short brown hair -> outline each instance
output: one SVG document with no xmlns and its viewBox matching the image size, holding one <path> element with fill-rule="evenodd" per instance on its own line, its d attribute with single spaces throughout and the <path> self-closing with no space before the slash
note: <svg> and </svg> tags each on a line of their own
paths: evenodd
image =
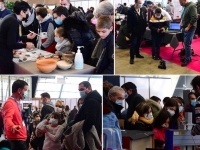
<svg viewBox="0 0 200 150">
<path fill-rule="evenodd" d="M 5 1 L 4 0 L 0 0 L 0 2 L 4 3 L 5 5 Z"/>
<path fill-rule="evenodd" d="M 46 8 L 42 7 L 38 7 L 36 10 L 36 14 L 42 16 L 40 17 L 45 18 L 47 16 L 48 12 Z"/>
<path fill-rule="evenodd" d="M 140 117 L 141 116 L 142 116 L 149 111 L 149 108 L 151 108 L 151 104 L 150 106 L 149 104 L 145 102 L 143 102 L 139 103 L 136 107 L 136 111 Z"/>
<path fill-rule="evenodd" d="M 67 34 L 66 30 L 62 27 L 60 27 L 55 30 L 55 32 L 60 36 L 58 37 L 62 37 L 67 38 Z"/>
<path fill-rule="evenodd" d="M 100 16 L 97 20 L 97 22 L 96 27 L 99 28 L 103 28 L 110 29 L 112 25 L 112 22 L 110 18 L 108 17 L 110 16 L 108 16 L 102 15 L 104 16 Z"/>
<path fill-rule="evenodd" d="M 193 87 L 193 88 L 197 88 L 195 87 L 198 86 L 200 87 L 200 76 L 196 76 L 196 77 L 192 79 L 191 84 Z"/>
</svg>

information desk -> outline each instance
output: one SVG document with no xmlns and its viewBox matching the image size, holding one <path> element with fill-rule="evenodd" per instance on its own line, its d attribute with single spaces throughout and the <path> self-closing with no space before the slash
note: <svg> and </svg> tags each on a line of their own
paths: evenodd
<svg viewBox="0 0 200 150">
<path fill-rule="evenodd" d="M 28 61 L 30 62 L 15 63 L 14 61 L 15 74 L 43 74 L 37 67 L 35 62 L 34 62 Z M 74 68 L 74 64 L 71 69 L 66 70 L 62 70 L 58 68 L 57 68 L 53 71 L 50 73 L 48 74 L 93 74 L 95 70 L 95 67 L 84 64 L 84 69 L 78 70 Z"/>
<path fill-rule="evenodd" d="M 171 31 L 166 31 L 166 33 L 164 35 L 163 39 L 163 43 L 167 44 L 171 44 L 169 45 L 174 49 L 172 55 L 171 54 L 171 59 L 173 59 L 173 56 L 174 52 L 180 50 L 178 49 L 179 50 L 175 49 L 179 46 L 179 42 L 182 42 L 183 41 L 183 37 L 181 32 L 179 31 L 175 31 L 169 30 Z M 151 30 L 146 30 L 144 34 L 144 39 L 151 40 Z"/>
<path fill-rule="evenodd" d="M 146 150 L 146 148 L 154 148 L 154 132 L 152 131 L 146 131 L 130 130 L 122 130 L 122 145 L 123 149 L 136 150 Z"/>
</svg>

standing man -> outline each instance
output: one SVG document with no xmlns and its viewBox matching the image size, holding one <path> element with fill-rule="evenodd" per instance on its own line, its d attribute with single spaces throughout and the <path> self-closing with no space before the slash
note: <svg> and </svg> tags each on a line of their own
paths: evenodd
<svg viewBox="0 0 200 150">
<path fill-rule="evenodd" d="M 34 48 L 34 44 L 30 42 L 26 42 L 27 39 L 32 39 L 37 35 L 32 33 L 31 33 L 26 36 L 19 36 L 19 25 L 22 20 L 26 20 L 28 17 L 29 12 L 30 8 L 29 4 L 23 1 L 19 2 L 20 1 L 16 1 L 14 5 L 14 14 L 11 14 L 5 17 L 1 20 L 0 29 L 0 74 L 14 74 L 14 64 L 12 60 L 13 60 L 13 50 L 16 49 L 20 49 L 25 48 L 29 49 Z M 19 43 L 19 41 L 21 41 L 24 43 Z"/>
<path fill-rule="evenodd" d="M 167 7 L 166 5 L 166 10 L 169 14 L 170 15 L 172 20 L 173 20 L 174 12 L 174 4 L 173 6 L 172 0 L 168 0 Z"/>
<path fill-rule="evenodd" d="M 3 110 L 4 128 L 7 139 L 10 140 L 13 146 L 13 149 L 11 150 L 27 150 L 26 146 L 26 142 L 25 142 L 27 138 L 26 127 L 24 122 L 22 119 L 22 114 L 20 106 L 20 100 L 22 100 L 24 99 L 25 91 L 26 93 L 28 89 L 28 85 L 25 81 L 21 80 L 17 80 L 13 83 L 12 88 L 12 96 L 8 98 L 4 105 Z"/>
<path fill-rule="evenodd" d="M 41 98 L 43 105 L 41 112 L 41 122 L 45 117 L 46 115 L 51 114 L 54 110 L 54 106 L 52 102 L 51 101 L 49 93 L 46 92 L 41 94 Z"/>
<path fill-rule="evenodd" d="M 60 4 L 65 7 L 67 8 L 69 15 L 71 15 L 74 11 L 78 11 L 78 10 L 76 7 L 72 6 L 71 2 L 70 4 L 70 0 L 60 0 Z"/>
<path fill-rule="evenodd" d="M 181 22 L 180 25 L 182 29 L 184 45 L 185 45 L 185 51 L 186 55 L 184 61 L 183 59 L 182 67 L 187 66 L 191 61 L 192 52 L 191 47 L 192 40 L 194 36 L 195 30 L 197 26 L 197 20 L 198 18 L 196 5 L 192 2 L 188 2 L 188 0 L 179 0 L 181 6 L 185 7 L 184 8 L 181 18 Z"/>
<path fill-rule="evenodd" d="M 128 104 L 128 108 L 125 121 L 125 128 L 127 129 L 131 129 L 131 124 L 132 123 L 128 122 L 129 118 L 131 118 L 135 110 L 137 105 L 140 103 L 145 101 L 145 100 L 141 95 L 137 93 L 137 88 L 135 84 L 131 82 L 128 82 L 126 83 L 121 86 L 128 95 L 128 98 L 125 99 Z"/>
<path fill-rule="evenodd" d="M 129 33 L 131 38 L 130 57 L 130 64 L 133 64 L 134 62 L 134 55 L 136 55 L 136 58 L 145 58 L 139 54 L 139 50 L 142 37 L 146 29 L 147 25 L 146 19 L 146 15 L 143 9 L 142 8 L 142 0 L 135 0 L 135 4 L 128 10 L 127 20 L 127 24 L 128 32 Z"/>
<path fill-rule="evenodd" d="M 99 137 L 101 136 L 102 132 L 101 133 L 102 129 L 102 97 L 95 89 L 93 92 L 91 85 L 88 81 L 84 81 L 80 83 L 78 89 L 80 93 L 81 98 L 85 99 L 84 100 L 83 104 L 77 115 L 75 119 L 75 123 L 85 120 L 84 124 L 82 129 L 84 134 L 88 132 L 92 127 L 94 125 L 97 131 Z M 84 150 L 88 150 L 89 148 L 87 142 L 85 142 L 85 146 Z"/>
<path fill-rule="evenodd" d="M 12 13 L 11 12 L 10 10 L 5 8 L 5 4 L 4 0 L 0 0 L 0 20 L 6 16 Z"/>
</svg>

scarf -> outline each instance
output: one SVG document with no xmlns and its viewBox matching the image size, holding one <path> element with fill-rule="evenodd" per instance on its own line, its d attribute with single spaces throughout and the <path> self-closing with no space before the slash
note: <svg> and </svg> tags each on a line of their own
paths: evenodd
<svg viewBox="0 0 200 150">
<path fill-rule="evenodd" d="M 25 27 L 26 27 L 33 23 L 35 17 L 35 13 L 33 8 L 31 11 L 31 15 L 29 16 L 27 21 L 25 22 L 26 21 L 22 21 L 22 25 Z"/>
<path fill-rule="evenodd" d="M 144 117 L 139 117 L 139 121 L 140 120 L 147 124 L 152 124 L 154 120 L 153 118 L 149 120 Z"/>
<path fill-rule="evenodd" d="M 138 120 L 139 116 L 137 112 L 135 110 L 131 118 L 130 117 L 128 121 L 132 123 L 130 124 L 135 124 Z"/>
<path fill-rule="evenodd" d="M 57 43 L 55 48 L 56 48 L 57 51 L 60 51 L 60 49 L 70 44 L 69 40 L 67 39 L 65 39 L 61 42 Z"/>
</svg>

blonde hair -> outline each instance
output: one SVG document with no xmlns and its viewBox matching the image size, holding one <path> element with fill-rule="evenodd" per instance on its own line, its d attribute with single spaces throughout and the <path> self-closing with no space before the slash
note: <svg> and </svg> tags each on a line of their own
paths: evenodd
<svg viewBox="0 0 200 150">
<path fill-rule="evenodd" d="M 55 104 L 55 106 L 60 106 L 64 108 L 65 107 L 64 103 L 65 102 L 61 100 L 57 100 Z"/>
</svg>

